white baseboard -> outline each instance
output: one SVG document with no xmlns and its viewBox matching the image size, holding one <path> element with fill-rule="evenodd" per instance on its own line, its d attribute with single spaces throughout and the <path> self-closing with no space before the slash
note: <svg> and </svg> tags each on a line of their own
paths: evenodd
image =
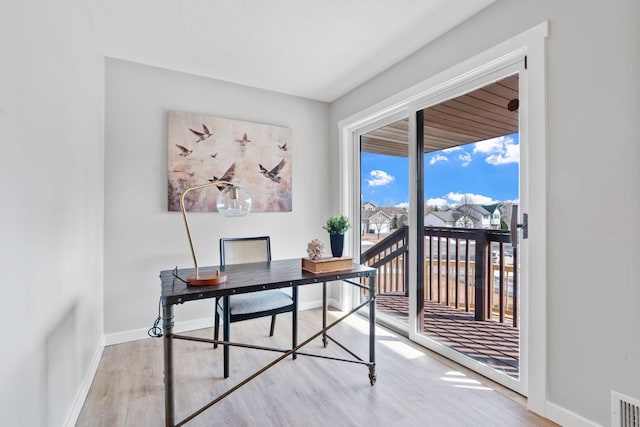
<svg viewBox="0 0 640 427">
<path fill-rule="evenodd" d="M 546 417 L 552 421 L 566 427 L 601 427 L 601 425 L 585 418 L 551 402 L 546 402 Z"/>
<path fill-rule="evenodd" d="M 105 335 L 105 345 L 113 345 L 147 338 L 151 338 L 148 334 L 148 328 L 140 328 L 142 329 L 137 329 L 114 333 Z M 213 316 L 209 317 L 183 321 L 175 322 L 174 327 L 174 333 L 180 333 L 193 330 L 213 327 L 214 321 Z"/>
<path fill-rule="evenodd" d="M 105 345 L 105 338 L 103 334 L 99 340 L 96 350 L 92 358 L 86 374 L 82 382 L 74 400 L 63 427 L 74 427 L 79 416 L 98 368 Z"/>
<path fill-rule="evenodd" d="M 112 345 L 149 338 L 148 332 L 148 328 L 140 328 L 116 333 L 106 334 L 104 338 L 104 346 Z M 174 322 L 174 332 L 179 333 L 206 328 L 213 327 L 214 323 L 213 315 L 209 317 L 183 321 Z M 299 305 L 299 311 L 302 311 L 321 307 L 323 301 L 319 300 L 320 301 L 308 301 Z M 329 306 L 337 306 L 337 301 L 329 300 L 328 302 Z"/>
</svg>

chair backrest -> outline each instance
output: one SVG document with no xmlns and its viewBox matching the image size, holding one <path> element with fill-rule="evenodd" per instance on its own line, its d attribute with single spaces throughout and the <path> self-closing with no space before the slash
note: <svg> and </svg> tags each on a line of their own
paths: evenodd
<svg viewBox="0 0 640 427">
<path fill-rule="evenodd" d="M 259 237 L 233 238 L 220 238 L 220 265 L 226 265 L 246 263 L 257 262 L 271 261 L 270 236 L 261 236 Z"/>
</svg>

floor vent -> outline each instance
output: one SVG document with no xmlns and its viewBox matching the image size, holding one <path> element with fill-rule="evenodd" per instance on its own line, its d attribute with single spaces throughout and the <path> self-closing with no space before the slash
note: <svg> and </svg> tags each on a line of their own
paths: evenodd
<svg viewBox="0 0 640 427">
<path fill-rule="evenodd" d="M 640 427 L 640 401 L 634 399 L 614 391 L 612 391 L 611 396 L 612 427 Z"/>
</svg>

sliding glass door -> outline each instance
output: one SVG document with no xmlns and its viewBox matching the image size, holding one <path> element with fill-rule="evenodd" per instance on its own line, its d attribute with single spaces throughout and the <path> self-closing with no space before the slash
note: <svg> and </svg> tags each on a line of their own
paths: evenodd
<svg viewBox="0 0 640 427">
<path fill-rule="evenodd" d="M 373 123 L 353 135 L 358 148 L 354 156 L 358 171 L 358 237 L 361 262 L 378 268 L 376 299 L 378 317 L 382 323 L 408 336 L 413 340 L 524 394 L 521 382 L 521 327 L 522 281 L 519 266 L 522 260 L 512 228 L 518 219 L 511 214 L 526 205 L 520 192 L 522 169 L 520 117 L 521 111 L 519 64 L 485 76 L 484 82 L 475 81 L 415 102 L 406 110 L 405 117 Z"/>
<path fill-rule="evenodd" d="M 517 240 L 512 242 L 511 217 L 520 203 L 519 76 L 516 72 L 449 99 L 445 99 L 416 112 L 417 159 L 422 212 L 418 214 L 417 237 L 420 263 L 418 267 L 417 302 L 418 323 L 417 336 L 435 350 L 445 348 L 444 354 L 506 384 L 517 385 L 520 377 L 519 285 Z"/>
</svg>

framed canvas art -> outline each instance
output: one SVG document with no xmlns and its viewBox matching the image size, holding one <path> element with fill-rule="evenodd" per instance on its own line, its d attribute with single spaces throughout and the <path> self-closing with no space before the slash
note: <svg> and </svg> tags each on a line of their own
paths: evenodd
<svg viewBox="0 0 640 427">
<path fill-rule="evenodd" d="M 291 160 L 292 138 L 292 128 L 220 118 L 208 115 L 179 112 L 168 112 L 168 211 L 180 211 L 180 196 L 186 188 L 219 179 L 225 180 L 244 188 L 252 198 L 252 212 L 288 212 L 292 210 L 292 164 Z M 219 193 L 223 188 L 211 187 L 198 192 L 188 193 L 185 199 L 185 208 L 189 211 L 216 211 L 216 200 Z"/>
</svg>

